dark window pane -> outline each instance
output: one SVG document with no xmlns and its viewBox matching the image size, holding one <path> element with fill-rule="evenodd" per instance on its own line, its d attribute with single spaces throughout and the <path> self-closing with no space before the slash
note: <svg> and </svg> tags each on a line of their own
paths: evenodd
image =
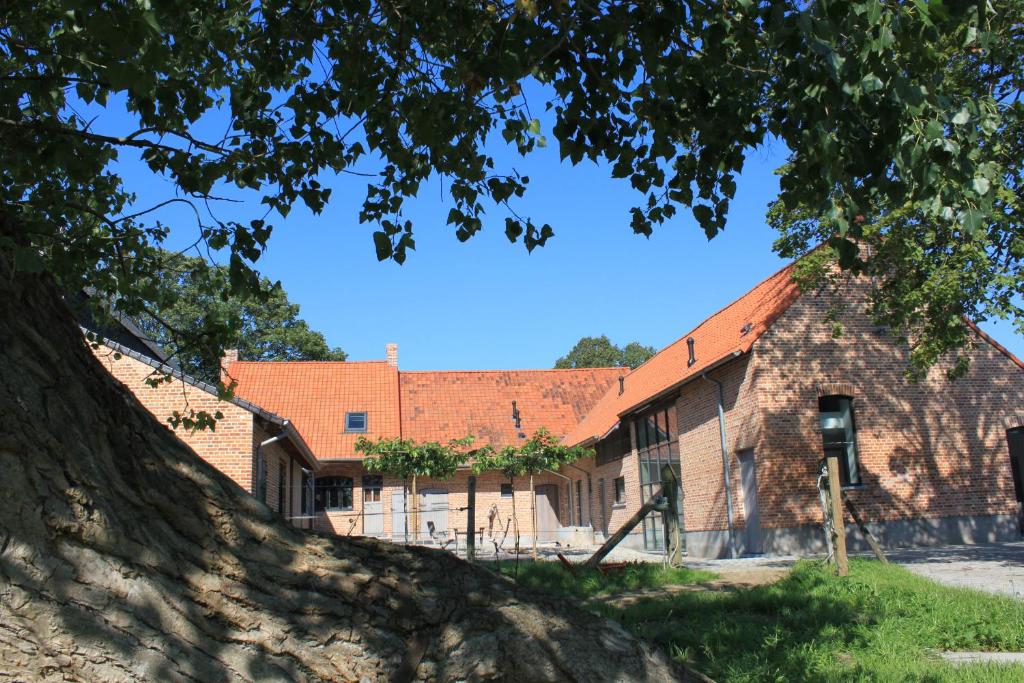
<svg viewBox="0 0 1024 683">
<path fill-rule="evenodd" d="M 512 484 L 506 483 L 501 484 L 501 497 L 512 497 L 513 491 Z"/>
<path fill-rule="evenodd" d="M 842 485 L 855 485 L 861 483 L 856 444 L 856 432 L 852 398 L 844 396 L 823 396 L 819 400 L 820 423 L 824 450 L 826 457 L 837 457 L 839 461 L 841 480 Z"/>
<path fill-rule="evenodd" d="M 353 480 L 349 477 L 333 476 L 316 479 L 314 499 L 316 511 L 333 510 L 351 510 L 353 506 Z"/>
<path fill-rule="evenodd" d="M 364 412 L 351 412 L 346 414 L 346 424 L 345 428 L 347 432 L 365 432 L 367 429 L 367 414 Z"/>
</svg>

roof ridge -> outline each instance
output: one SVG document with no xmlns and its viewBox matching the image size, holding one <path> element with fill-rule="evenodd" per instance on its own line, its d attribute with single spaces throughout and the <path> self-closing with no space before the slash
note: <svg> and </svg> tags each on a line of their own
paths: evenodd
<svg viewBox="0 0 1024 683">
<path fill-rule="evenodd" d="M 534 368 L 516 369 L 486 369 L 464 370 L 400 370 L 400 374 L 465 374 L 474 373 L 479 374 L 502 373 L 527 373 L 578 372 L 612 370 L 624 370 L 625 368 L 621 366 L 600 366 L 602 367 L 582 368 L 561 368 L 539 369 Z"/>
<path fill-rule="evenodd" d="M 304 360 L 270 360 L 262 361 L 240 360 L 233 361 L 230 365 L 240 364 L 261 365 L 296 365 L 303 364 L 312 365 L 316 364 L 325 365 L 349 365 L 372 364 L 387 364 L 387 360 L 382 359 L 380 360 L 332 361 Z"/>
<path fill-rule="evenodd" d="M 745 299 L 751 293 L 772 279 L 780 275 L 785 271 L 793 268 L 799 259 L 789 262 L 783 267 L 764 278 L 745 292 L 731 301 L 727 304 L 708 316 L 694 327 L 675 340 L 660 349 L 652 356 L 627 374 L 627 378 L 652 360 L 658 355 L 693 335 L 696 331 L 716 317 L 722 314 Z M 766 327 L 770 326 L 770 322 Z"/>
</svg>

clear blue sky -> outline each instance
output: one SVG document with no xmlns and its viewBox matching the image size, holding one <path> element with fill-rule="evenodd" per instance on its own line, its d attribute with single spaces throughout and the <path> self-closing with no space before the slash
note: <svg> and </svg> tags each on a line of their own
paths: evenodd
<svg viewBox="0 0 1024 683">
<path fill-rule="evenodd" d="M 353 360 L 383 359 L 385 343 L 397 342 L 402 369 L 548 368 L 582 336 L 606 334 L 619 345 L 635 340 L 661 349 L 785 264 L 770 250 L 775 234 L 764 222 L 765 209 L 778 190 L 773 170 L 783 162 L 784 148 L 758 150 L 751 155 L 732 204 L 727 230 L 709 242 L 687 211 L 682 210 L 649 239 L 631 233 L 628 210 L 639 198 L 626 181 L 610 179 L 607 170 L 586 162 L 574 167 L 560 161 L 555 144 L 524 159 L 501 149 L 496 159 L 531 177 L 530 188 L 516 211 L 555 228 L 555 238 L 529 255 L 521 244 L 510 244 L 503 234 L 504 211 L 492 209 L 481 233 L 461 244 L 445 221 L 450 205 L 438 181 L 427 185 L 405 214 L 414 221 L 417 246 L 404 265 L 377 261 L 372 241 L 373 226 L 357 222 L 366 180 L 352 176 L 321 178 L 334 192 L 330 206 L 318 217 L 299 207 L 286 218 L 271 217 L 277 227 L 259 267 L 266 276 L 280 281 L 311 326 L 325 334 L 329 343 L 344 348 Z M 145 172 L 132 173 L 133 163 L 126 158 L 122 168 L 143 203 L 168 197 L 168 185 Z M 172 207 L 159 216 L 175 227 L 170 246 L 179 246 L 195 238 L 194 218 Z M 1024 342 L 1008 324 L 988 324 L 982 326 L 1019 356 L 1024 356 Z M 251 197 L 249 203 L 216 209 L 222 213 L 251 219 L 263 213 Z"/>
</svg>

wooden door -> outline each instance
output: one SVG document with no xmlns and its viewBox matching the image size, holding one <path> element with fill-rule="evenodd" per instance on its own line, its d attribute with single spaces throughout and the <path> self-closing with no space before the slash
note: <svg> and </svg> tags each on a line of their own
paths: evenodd
<svg viewBox="0 0 1024 683">
<path fill-rule="evenodd" d="M 559 508 L 559 493 L 557 484 L 536 485 L 537 525 L 537 539 L 543 541 L 552 541 L 558 539 L 561 526 L 558 512 Z"/>
</svg>

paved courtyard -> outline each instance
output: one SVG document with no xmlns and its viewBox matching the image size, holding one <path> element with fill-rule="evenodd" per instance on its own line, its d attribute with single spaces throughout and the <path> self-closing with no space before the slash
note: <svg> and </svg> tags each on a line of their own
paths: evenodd
<svg viewBox="0 0 1024 683">
<path fill-rule="evenodd" d="M 920 575 L 946 584 L 1005 594 L 1024 600 L 1024 541 L 1007 543 L 946 546 L 942 547 L 903 549 L 888 551 L 887 556 L 891 561 L 899 564 Z"/>
<path fill-rule="evenodd" d="M 889 560 L 925 577 L 947 584 L 1014 596 L 1024 601 L 1024 541 L 1004 543 L 894 549 L 885 551 Z M 755 576 L 762 572 L 767 580 L 779 577 L 797 561 L 797 556 L 754 556 L 735 559 L 714 560 L 686 558 L 685 565 L 697 569 L 707 569 L 725 576 Z M 617 547 L 607 558 L 608 562 L 627 561 L 660 562 L 665 558 L 662 554 Z M 560 551 L 572 562 L 583 562 L 594 550 L 589 548 L 571 548 L 543 546 L 538 551 L 542 559 L 554 560 Z M 483 552 L 482 559 L 489 559 L 494 553 Z M 502 559 L 512 557 L 503 553 Z M 870 553 L 857 555 L 871 557 Z"/>
</svg>

